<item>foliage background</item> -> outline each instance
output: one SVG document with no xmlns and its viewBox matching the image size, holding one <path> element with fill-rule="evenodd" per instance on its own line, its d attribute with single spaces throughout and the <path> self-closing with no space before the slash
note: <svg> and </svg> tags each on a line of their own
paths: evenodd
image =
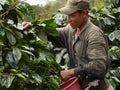
<svg viewBox="0 0 120 90">
<path fill-rule="evenodd" d="M 61 14 L 57 14 L 57 10 L 65 4 L 66 0 L 58 0 L 54 2 L 50 2 L 45 5 L 46 6 L 41 6 L 37 5 L 31 6 L 27 3 L 23 2 L 19 2 L 19 0 L 2 0 L 2 2 L 0 2 L 0 90 L 60 90 L 59 85 L 61 81 L 60 82 L 59 76 L 59 72 L 62 68 L 67 69 L 67 62 L 66 62 L 68 59 L 66 50 L 62 48 L 57 48 L 52 45 L 47 39 L 47 34 L 53 35 L 54 36 L 58 35 L 57 31 L 55 29 L 56 27 L 65 25 L 66 23 L 66 16 Z M 92 8 L 89 14 L 91 21 L 100 27 L 105 33 L 108 38 L 110 46 L 110 53 L 111 59 L 110 70 L 106 76 L 115 89 L 113 90 L 119 90 L 120 88 L 120 0 L 91 0 L 92 4 Z M 24 20 L 32 22 L 33 26 L 27 30 L 23 30 L 22 24 L 20 23 L 24 21 Z M 57 23 L 53 22 L 55 18 L 55 20 Z M 52 16 L 55 16 L 53 19 Z"/>
<path fill-rule="evenodd" d="M 0 4 L 0 90 L 60 90 L 59 86 L 60 82 L 59 76 L 59 72 L 61 69 L 60 65 L 55 61 L 55 57 L 53 53 L 50 50 L 50 46 L 48 41 L 47 40 L 46 33 L 55 36 L 58 34 L 55 28 L 56 28 L 56 24 L 54 22 L 53 24 L 53 19 L 50 19 L 43 22 L 38 21 L 40 20 L 35 21 L 35 13 L 32 8 L 29 4 L 24 2 L 20 2 L 19 0 L 3 0 Z M 33 27 L 28 29 L 29 30 L 24 30 L 22 25 L 23 24 L 19 23 L 23 21 L 25 16 L 31 17 L 31 20 L 33 24 Z"/>
</svg>

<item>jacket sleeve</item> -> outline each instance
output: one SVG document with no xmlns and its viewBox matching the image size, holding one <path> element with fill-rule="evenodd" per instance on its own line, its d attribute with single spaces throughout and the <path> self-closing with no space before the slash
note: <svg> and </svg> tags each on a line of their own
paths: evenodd
<svg viewBox="0 0 120 90">
<path fill-rule="evenodd" d="M 55 37 L 53 36 L 48 35 L 48 40 L 52 42 L 55 46 L 60 47 L 66 48 L 67 44 L 66 46 L 67 38 L 66 34 L 67 36 L 69 26 L 67 25 L 66 27 L 58 28 L 55 29 L 58 31 L 59 35 Z"/>
<path fill-rule="evenodd" d="M 96 78 L 99 79 L 104 78 L 108 69 L 109 65 L 109 61 L 108 48 L 108 44 L 107 40 L 102 32 L 102 31 L 96 31 L 98 30 L 94 31 L 88 34 L 87 41 L 86 57 L 85 59 L 89 60 L 87 61 L 89 62 L 83 65 L 78 66 L 80 67 L 75 68 L 75 75 L 77 75 L 84 76 L 84 77 L 96 79 Z"/>
</svg>

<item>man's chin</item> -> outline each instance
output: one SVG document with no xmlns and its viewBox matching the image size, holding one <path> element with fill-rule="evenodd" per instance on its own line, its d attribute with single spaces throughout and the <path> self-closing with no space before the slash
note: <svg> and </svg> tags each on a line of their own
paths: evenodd
<svg viewBox="0 0 120 90">
<path fill-rule="evenodd" d="M 78 28 L 76 27 L 70 26 L 74 29 Z"/>
<path fill-rule="evenodd" d="M 78 28 L 74 26 L 70 24 L 73 29 L 74 29 Z"/>
</svg>

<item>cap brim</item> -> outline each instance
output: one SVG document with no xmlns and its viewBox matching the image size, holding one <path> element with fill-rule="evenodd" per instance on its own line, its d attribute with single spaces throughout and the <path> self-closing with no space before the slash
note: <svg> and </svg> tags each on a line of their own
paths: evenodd
<svg viewBox="0 0 120 90">
<path fill-rule="evenodd" d="M 74 8 L 75 9 L 68 7 L 64 7 L 58 10 L 58 11 L 64 14 L 69 15 L 75 12 L 76 11 L 78 11 Z"/>
</svg>

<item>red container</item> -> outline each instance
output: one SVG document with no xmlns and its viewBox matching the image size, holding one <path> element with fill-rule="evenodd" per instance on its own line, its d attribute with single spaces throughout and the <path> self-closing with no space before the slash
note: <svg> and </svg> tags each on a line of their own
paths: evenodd
<svg viewBox="0 0 120 90">
<path fill-rule="evenodd" d="M 77 77 L 72 77 L 72 78 L 64 82 L 60 85 L 61 89 L 62 90 L 82 90 L 82 89 L 79 82 Z"/>
</svg>

